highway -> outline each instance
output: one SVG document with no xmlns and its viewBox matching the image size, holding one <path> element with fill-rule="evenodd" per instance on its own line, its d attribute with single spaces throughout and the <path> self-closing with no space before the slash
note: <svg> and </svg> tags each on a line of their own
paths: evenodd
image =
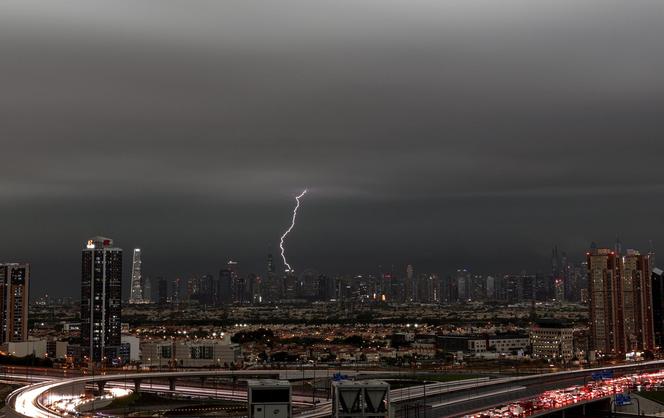
<svg viewBox="0 0 664 418">
<path fill-rule="evenodd" d="M 174 393 L 186 396 L 243 401 L 247 401 L 247 392 L 242 388 L 234 389 L 212 388 L 189 386 L 185 384 L 178 384 L 175 391 L 171 390 L 168 384 L 150 382 L 149 377 L 157 378 L 199 376 L 202 372 L 171 372 L 156 374 L 122 375 L 88 376 L 66 379 L 45 375 L 5 374 L 2 378 L 8 383 L 25 382 L 33 385 L 16 390 L 7 399 L 13 398 L 12 404 L 17 413 L 30 417 L 43 418 L 59 416 L 52 413 L 45 408 L 39 406 L 39 400 L 43 394 L 61 387 L 79 383 L 95 384 L 103 380 L 107 381 L 106 388 L 134 389 L 134 378 L 141 377 L 140 390 L 145 392 Z M 312 396 L 293 395 L 292 400 L 294 405 L 310 406 L 312 402 Z M 48 402 L 55 402 L 51 398 Z"/>
<path fill-rule="evenodd" d="M 394 416 L 405 418 L 409 416 L 413 417 L 418 411 L 422 417 L 425 409 L 427 418 L 444 417 L 456 417 L 469 415 L 475 412 L 510 403 L 516 400 L 532 398 L 548 391 L 580 385 L 584 385 L 590 381 L 592 373 L 609 369 L 614 370 L 615 376 L 664 368 L 664 361 L 657 360 L 624 365 L 537 375 L 493 379 L 488 382 L 478 382 L 468 387 L 458 386 L 457 390 L 453 390 L 434 395 L 427 392 L 426 400 L 422 392 L 419 397 L 404 398 L 400 403 L 393 403 Z"/>
<path fill-rule="evenodd" d="M 639 391 L 660 390 L 664 385 L 664 370 L 652 373 L 636 373 L 618 377 L 611 377 L 605 376 L 600 380 L 592 380 L 581 385 L 576 385 L 562 389 L 545 391 L 536 396 L 505 404 L 498 408 L 490 408 L 473 415 L 474 418 L 484 417 L 501 416 L 507 411 L 516 416 L 525 417 L 544 414 L 557 410 L 578 406 L 582 404 L 590 403 L 608 399 L 615 395 Z"/>
<path fill-rule="evenodd" d="M 497 378 L 480 378 L 449 382 L 430 383 L 391 391 L 390 396 L 394 416 L 398 418 L 408 418 L 426 410 L 426 418 L 463 416 L 498 405 L 507 404 L 515 400 L 533 397 L 553 389 L 585 384 L 593 372 L 611 369 L 618 375 L 638 371 L 664 369 L 664 361 L 652 361 L 590 369 L 558 372 L 547 374 Z M 37 401 L 44 392 L 69 385 L 107 383 L 108 387 L 133 389 L 136 381 L 142 391 L 172 392 L 170 385 L 163 383 L 170 378 L 231 377 L 247 378 L 261 376 L 298 378 L 331 377 L 336 371 L 305 369 L 301 370 L 175 371 L 87 376 L 64 379 L 47 375 L 7 373 L 2 377 L 7 380 L 21 380 L 33 383 L 41 382 L 13 392 L 7 399 L 8 407 L 23 416 L 35 418 L 52 418 L 56 415 L 39 406 Z M 177 387 L 176 393 L 194 396 L 246 400 L 246 391 L 224 388 L 194 387 L 182 382 Z M 298 418 L 321 418 L 331 415 L 331 402 L 320 400 L 316 407 L 299 413 Z M 293 400 L 296 405 L 311 405 L 311 396 L 294 395 Z M 380 377 L 394 372 L 357 371 L 358 374 Z"/>
</svg>

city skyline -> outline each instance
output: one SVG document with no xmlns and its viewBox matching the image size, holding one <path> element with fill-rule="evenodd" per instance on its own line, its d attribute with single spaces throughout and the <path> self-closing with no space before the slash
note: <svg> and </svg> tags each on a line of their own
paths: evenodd
<svg viewBox="0 0 664 418">
<path fill-rule="evenodd" d="M 285 269 L 281 272 L 275 268 L 273 254 L 267 254 L 262 269 L 250 270 L 242 263 L 232 259 L 224 262 L 216 272 L 195 270 L 179 274 L 142 274 L 141 248 L 134 248 L 130 265 L 126 261 L 123 273 L 122 298 L 130 304 L 153 303 L 163 304 L 167 301 L 189 300 L 192 296 L 203 304 L 218 305 L 234 302 L 255 304 L 270 302 L 281 298 L 279 287 L 286 286 L 292 293 L 292 299 L 326 300 L 334 299 L 340 282 L 351 284 L 358 290 L 367 285 L 376 286 L 373 299 L 389 296 L 384 302 L 422 302 L 451 303 L 468 301 L 497 300 L 516 302 L 533 298 L 542 301 L 550 299 L 571 302 L 587 302 L 587 256 L 597 249 L 598 243 L 592 242 L 582 254 L 571 255 L 554 245 L 551 251 L 547 266 L 537 270 L 516 269 L 509 271 L 479 271 L 464 267 L 455 269 L 437 270 L 416 269 L 412 264 L 402 265 L 380 266 L 374 271 L 362 271 L 330 272 L 311 268 L 298 271 Z M 31 295 L 31 300 L 42 300 L 64 298 L 68 300 L 78 300 L 78 295 L 51 293 L 41 289 Z M 642 252 L 618 239 L 610 246 L 611 253 L 626 255 Z M 307 290 L 306 280 L 322 280 L 320 286 L 338 287 L 331 294 L 327 289 L 317 296 L 315 292 L 305 297 L 300 292 L 311 293 L 314 289 Z M 652 246 L 644 251 L 651 261 L 651 268 L 657 267 Z M 104 238 L 99 236 L 86 241 L 87 246 L 93 241 Z M 389 282 L 394 280 L 398 288 L 390 288 Z M 296 290 L 290 281 L 295 280 L 299 283 Z M 241 290 L 235 287 L 235 282 L 241 283 Z"/>
<path fill-rule="evenodd" d="M 471 265 L 425 268 L 410 262 L 398 263 L 388 263 L 351 270 L 334 269 L 326 270 L 312 266 L 292 271 L 298 278 L 301 273 L 311 271 L 330 277 L 347 277 L 373 276 L 378 280 L 381 273 L 388 273 L 399 278 L 408 278 L 410 268 L 416 267 L 417 274 L 434 274 L 443 277 L 451 277 L 461 271 L 466 271 L 470 274 L 499 277 L 524 274 L 545 277 L 552 275 L 551 265 L 553 257 L 557 258 L 559 263 L 561 258 L 571 265 L 580 266 L 585 260 L 585 256 L 597 242 L 592 241 L 581 252 L 572 254 L 554 245 L 548 249 L 548 255 L 539 258 L 537 264 L 525 262 L 507 269 L 479 270 Z M 138 277 L 141 291 L 147 282 L 147 286 L 151 288 L 151 281 L 165 277 L 169 283 L 177 278 L 185 283 L 191 277 L 215 276 L 228 263 L 239 263 L 231 258 L 220 262 L 218 266 L 213 265 L 207 269 L 192 267 L 184 271 L 161 271 L 158 266 L 147 264 L 147 270 L 143 270 L 141 260 L 143 251 L 139 248 L 134 248 L 133 255 L 126 260 L 123 267 L 123 276 L 122 295 L 123 299 L 131 302 L 132 285 L 135 275 L 134 263 L 137 251 L 139 255 Z M 289 271 L 283 266 L 275 267 L 275 254 L 265 253 L 261 262 L 249 263 L 240 262 L 242 276 L 254 275 L 265 278 L 272 272 L 281 277 Z M 74 287 L 69 291 L 55 285 L 51 286 L 40 284 L 39 288 L 29 296 L 31 300 L 48 295 L 52 297 L 73 297 L 75 301 L 79 295 L 79 287 Z M 618 237 L 614 242 L 603 242 L 603 244 L 612 244 L 611 249 L 620 246 L 624 251 L 642 247 L 624 244 Z M 40 264 L 38 260 L 8 260 L 5 262 L 18 262 L 31 264 Z M 646 252 L 655 251 L 651 241 L 648 241 L 648 247 L 643 247 Z M 154 302 L 156 294 L 142 296 Z M 535 265 L 535 268 L 526 268 L 527 265 Z M 79 246 L 87 241 L 80 240 Z M 157 292 L 157 288 L 152 288 L 152 292 Z M 54 287 L 57 291 L 50 291 Z"/>
<path fill-rule="evenodd" d="M 656 253 L 663 248 L 664 144 L 664 2 L 611 0 L 396 0 L 88 1 L 0 0 L 0 322 L 1 418 L 85 417 L 370 418 L 486 418 L 658 416 L 664 409 L 664 269 Z"/>
</svg>

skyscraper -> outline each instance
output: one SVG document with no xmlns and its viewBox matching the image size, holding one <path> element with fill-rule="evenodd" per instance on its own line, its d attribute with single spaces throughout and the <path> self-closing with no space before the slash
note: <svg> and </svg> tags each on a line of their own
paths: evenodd
<svg viewBox="0 0 664 418">
<path fill-rule="evenodd" d="M 163 277 L 159 277 L 157 278 L 158 288 L 158 300 L 157 300 L 160 305 L 164 305 L 167 303 L 168 299 L 168 280 Z"/>
<path fill-rule="evenodd" d="M 406 268 L 406 277 L 404 283 L 405 297 L 406 295 L 405 302 L 412 302 L 417 300 L 417 285 L 416 280 L 414 274 L 414 270 L 413 266 L 409 264 Z"/>
<path fill-rule="evenodd" d="M 456 276 L 458 301 L 463 302 L 467 302 L 469 298 L 469 287 L 470 275 L 467 269 L 459 269 Z"/>
<path fill-rule="evenodd" d="M 232 302 L 232 294 L 233 272 L 228 268 L 222 268 L 219 273 L 219 300 L 220 304 L 224 306 Z"/>
<path fill-rule="evenodd" d="M 494 300 L 496 295 L 496 291 L 495 293 L 496 287 L 496 279 L 492 276 L 487 276 L 486 279 L 486 298 L 489 300 Z"/>
<path fill-rule="evenodd" d="M 664 271 L 658 268 L 653 268 L 652 279 L 652 284 L 651 282 L 652 290 L 653 312 L 653 321 L 655 344 L 660 350 L 664 345 Z"/>
<path fill-rule="evenodd" d="M 565 282 L 562 271 L 562 265 L 557 246 L 554 246 L 552 253 L 552 268 L 550 280 L 548 288 L 552 290 L 546 292 L 549 294 L 542 294 L 543 298 L 540 300 L 547 300 L 551 297 L 555 298 L 558 301 L 563 301 L 565 297 L 564 290 L 565 286 Z"/>
<path fill-rule="evenodd" d="M 458 302 L 458 284 L 457 277 L 447 276 L 443 277 L 440 287 L 441 287 L 441 303 L 445 305 L 454 303 Z"/>
<path fill-rule="evenodd" d="M 468 299 L 475 301 L 480 301 L 486 299 L 486 279 L 481 275 L 475 274 L 468 277 L 467 287 L 468 289 Z"/>
<path fill-rule="evenodd" d="M 141 249 L 139 248 L 133 249 L 132 270 L 131 285 L 129 303 L 134 304 L 143 303 L 143 292 L 141 272 Z"/>
<path fill-rule="evenodd" d="M 652 293 L 652 268 L 649 255 L 643 255 L 634 250 L 629 250 L 622 258 L 623 271 L 621 276 L 623 287 L 622 323 L 624 327 L 624 343 L 626 351 L 641 351 L 654 349 L 654 339 Z"/>
<path fill-rule="evenodd" d="M 588 253 L 590 320 L 591 338 L 590 345 L 592 349 L 603 353 L 610 354 L 620 350 L 619 346 L 618 329 L 618 299 L 621 293 L 616 290 L 620 288 L 620 267 L 619 258 L 614 251 L 607 249 L 595 249 Z"/>
<path fill-rule="evenodd" d="M 260 299 L 262 303 L 269 302 L 274 302 L 281 299 L 282 289 L 282 284 L 280 278 L 275 274 L 276 270 L 273 257 L 271 253 L 268 253 L 267 258 L 267 268 L 265 277 L 261 280 L 260 287 Z"/>
<path fill-rule="evenodd" d="M 171 303 L 176 304 L 176 305 L 180 303 L 180 295 L 181 279 L 177 276 L 172 282 Z"/>
<path fill-rule="evenodd" d="M 622 258 L 615 250 L 593 248 L 587 255 L 589 280 L 588 287 L 590 308 L 591 348 L 604 354 L 618 356 L 630 351 L 652 350 L 654 346 L 653 314 L 651 282 L 652 269 L 649 255 L 641 255 L 638 251 L 630 250 Z M 616 250 L 620 250 L 617 244 Z"/>
<path fill-rule="evenodd" d="M 8 263 L 6 264 L 0 264 L 0 324 L 2 327 L 0 334 L 0 344 L 10 342 L 18 342 L 27 340 L 28 311 L 30 267 L 29 264 L 21 263 Z"/>
<path fill-rule="evenodd" d="M 238 267 L 239 263 L 230 259 L 227 264 L 227 267 L 230 272 L 231 278 L 231 301 L 234 303 L 245 303 L 249 300 L 248 296 L 247 287 L 248 289 L 246 278 L 240 275 Z"/>
<path fill-rule="evenodd" d="M 197 299 L 200 293 L 200 280 L 198 276 L 193 274 L 186 280 L 186 298 L 188 302 L 192 300 Z"/>
<path fill-rule="evenodd" d="M 152 282 L 150 277 L 144 277 L 142 285 L 142 298 L 144 303 L 151 303 L 152 301 Z"/>
<path fill-rule="evenodd" d="M 215 298 L 216 298 L 217 292 L 214 288 L 218 282 L 213 275 L 209 274 L 205 274 L 200 277 L 199 284 L 200 288 L 199 289 L 198 299 L 201 304 L 209 306 L 213 306 L 217 304 Z"/>
<path fill-rule="evenodd" d="M 81 313 L 81 334 L 84 352 L 92 362 L 101 362 L 104 358 L 106 349 L 121 346 L 121 300 L 122 278 L 122 249 L 113 246 L 113 240 L 100 236 L 88 239 L 86 247 L 82 251 Z"/>
</svg>

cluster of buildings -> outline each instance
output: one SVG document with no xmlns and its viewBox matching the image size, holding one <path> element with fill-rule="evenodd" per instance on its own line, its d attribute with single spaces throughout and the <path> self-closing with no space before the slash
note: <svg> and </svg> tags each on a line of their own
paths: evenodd
<svg viewBox="0 0 664 418">
<path fill-rule="evenodd" d="M 399 275 L 393 272 L 386 272 L 376 275 L 328 276 L 308 269 L 299 274 L 293 271 L 287 271 L 282 274 L 275 273 L 272 257 L 268 256 L 268 268 L 265 275 L 240 274 L 238 262 L 231 261 L 217 274 L 192 275 L 185 279 L 181 277 L 171 280 L 161 277 L 143 280 L 142 295 L 135 304 L 151 300 L 161 305 L 188 303 L 216 307 L 268 304 L 272 303 L 330 301 L 369 303 L 407 303 L 452 304 L 474 302 L 516 303 L 526 301 L 546 301 L 587 302 L 587 267 L 583 264 L 571 265 L 564 256 L 550 274 L 485 275 L 473 274 L 465 269 L 459 269 L 456 274 L 442 277 L 431 273 L 416 274 L 412 265 L 407 266 L 405 274 Z M 141 287 L 135 273 L 132 280 L 132 294 L 140 294 Z"/>
<path fill-rule="evenodd" d="M 140 362 L 143 367 L 150 368 L 175 367 L 195 368 L 200 367 L 221 367 L 226 368 L 233 367 L 242 363 L 242 356 L 240 346 L 230 342 L 230 336 L 225 336 L 220 339 L 180 340 L 144 341 L 140 346 Z"/>
<path fill-rule="evenodd" d="M 477 354 L 524 350 L 536 357 L 569 360 L 584 352 L 589 357 L 609 357 L 616 358 L 656 351 L 664 342 L 664 272 L 654 267 L 654 253 L 643 254 L 635 250 L 623 251 L 618 242 L 614 249 L 602 249 L 593 244 L 583 264 L 573 265 L 555 247 L 552 253 L 552 269 L 550 274 L 489 276 L 473 274 L 463 268 L 447 278 L 432 274 L 417 274 L 410 264 L 402 276 L 391 273 L 365 276 L 329 277 L 309 270 L 296 275 L 294 271 L 277 274 L 272 257 L 268 256 L 267 271 L 264 276 L 240 274 L 238 262 L 231 261 L 216 275 L 191 276 L 188 280 L 156 278 L 154 282 L 142 274 L 141 249 L 133 250 L 129 304 L 169 308 L 186 302 L 194 306 L 229 307 L 239 310 L 254 306 L 276 308 L 272 303 L 331 301 L 375 302 L 380 305 L 409 306 L 467 306 L 484 302 L 531 303 L 533 316 L 539 301 L 561 301 L 584 302 L 589 306 L 589 333 L 581 339 L 585 345 L 575 343 L 577 331 L 569 327 L 538 325 L 519 337 L 458 335 L 443 337 L 444 345 Z M 113 359 L 139 359 L 150 366 L 157 362 L 188 367 L 236 363 L 240 355 L 236 346 L 225 340 L 201 340 L 141 342 L 133 340 L 122 332 L 122 299 L 123 251 L 108 238 L 94 237 L 87 241 L 82 253 L 79 343 L 55 347 L 29 340 L 27 315 L 30 274 L 29 264 L 13 263 L 0 264 L 0 349 L 6 353 L 55 353 L 93 363 L 103 363 Z M 427 346 L 418 346 L 426 352 Z"/>
<path fill-rule="evenodd" d="M 418 362 L 425 364 L 449 364 L 467 361 L 478 361 L 510 359 L 526 363 L 536 360 L 553 363 L 585 362 L 588 342 L 587 329 L 572 326 L 560 321 L 541 321 L 531 327 L 519 328 L 490 327 L 461 329 L 448 329 L 426 325 L 415 327 L 380 325 L 372 327 L 303 327 L 275 332 L 275 336 L 268 345 L 264 341 L 244 345 L 245 360 L 250 364 L 282 357 L 316 362 L 356 362 L 382 364 L 400 364 Z"/>
<path fill-rule="evenodd" d="M 481 333 L 451 334 L 437 337 L 439 345 L 447 351 L 458 352 L 488 359 L 509 356 L 523 357 L 527 356 L 533 359 L 541 359 L 554 362 L 587 361 L 587 351 L 588 347 L 587 330 L 583 328 L 569 326 L 563 322 L 546 320 L 534 324 L 529 329 L 513 332 Z"/>
<path fill-rule="evenodd" d="M 140 360 L 136 353 L 141 352 L 140 362 L 163 361 L 172 366 L 197 367 L 235 363 L 239 357 L 236 347 L 229 340 L 199 341 L 174 341 L 154 343 L 142 344 L 134 337 L 123 336 L 121 319 L 122 307 L 122 249 L 113 246 L 113 240 L 103 237 L 94 237 L 88 241 L 82 253 L 82 288 L 80 333 L 81 346 L 69 345 L 68 352 L 70 357 L 82 358 L 91 363 L 120 364 L 126 363 L 127 359 Z M 130 303 L 146 303 L 146 297 L 142 294 L 146 284 L 142 281 L 140 249 L 135 249 L 133 254 L 132 277 Z"/>
<path fill-rule="evenodd" d="M 122 332 L 122 297 L 123 251 L 114 245 L 111 238 L 95 237 L 88 240 L 82 252 L 80 322 L 67 325 L 70 331 L 74 331 L 80 343 L 33 338 L 28 336 L 28 317 L 30 268 L 29 264 L 11 263 L 0 264 L 0 349 L 4 354 L 19 357 L 31 355 L 91 364 L 124 364 L 130 361 L 140 361 L 142 348 L 139 339 Z M 159 357 L 166 363 L 185 367 L 210 366 L 220 363 L 225 364 L 238 362 L 240 350 L 228 340 L 172 342 L 171 356 L 167 357 L 164 350 Z M 140 260 L 140 249 L 134 251 L 132 275 L 131 303 L 145 303 L 142 292 L 146 284 L 141 281 Z M 150 353 L 152 343 L 147 343 L 145 349 Z M 134 286 L 137 281 L 141 286 Z"/>
<path fill-rule="evenodd" d="M 592 349 L 599 355 L 615 357 L 622 357 L 630 353 L 651 352 L 655 350 L 657 337 L 657 344 L 660 348 L 664 326 L 661 316 L 662 297 L 663 299 L 661 270 L 653 268 L 654 254 L 643 254 L 635 250 L 628 250 L 624 253 L 619 245 L 612 249 L 593 246 L 587 254 L 589 284 L 589 311 Z"/>
</svg>

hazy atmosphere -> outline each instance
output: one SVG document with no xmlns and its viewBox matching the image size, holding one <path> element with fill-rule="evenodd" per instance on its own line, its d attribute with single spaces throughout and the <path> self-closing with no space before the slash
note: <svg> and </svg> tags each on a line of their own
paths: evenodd
<svg viewBox="0 0 664 418">
<path fill-rule="evenodd" d="M 10 1 L 0 3 L 0 186 L 0 261 L 30 261 L 34 288 L 58 295 L 79 296 L 81 248 L 91 235 L 109 236 L 124 250 L 127 270 L 132 247 L 142 247 L 144 276 L 214 273 L 229 259 L 239 260 L 241 271 L 263 274 L 268 251 L 277 257 L 279 237 L 289 223 L 295 195 L 307 187 L 297 225 L 288 239 L 289 261 L 297 271 L 310 268 L 329 273 L 378 272 L 380 267 L 446 273 L 461 267 L 484 273 L 548 270 L 550 249 L 555 245 L 580 260 L 591 241 L 610 246 L 618 234 L 626 247 L 663 249 L 662 232 L 664 129 L 664 3 L 655 1 L 477 1 L 469 2 L 403 1 L 193 1 L 52 2 Z"/>
</svg>

